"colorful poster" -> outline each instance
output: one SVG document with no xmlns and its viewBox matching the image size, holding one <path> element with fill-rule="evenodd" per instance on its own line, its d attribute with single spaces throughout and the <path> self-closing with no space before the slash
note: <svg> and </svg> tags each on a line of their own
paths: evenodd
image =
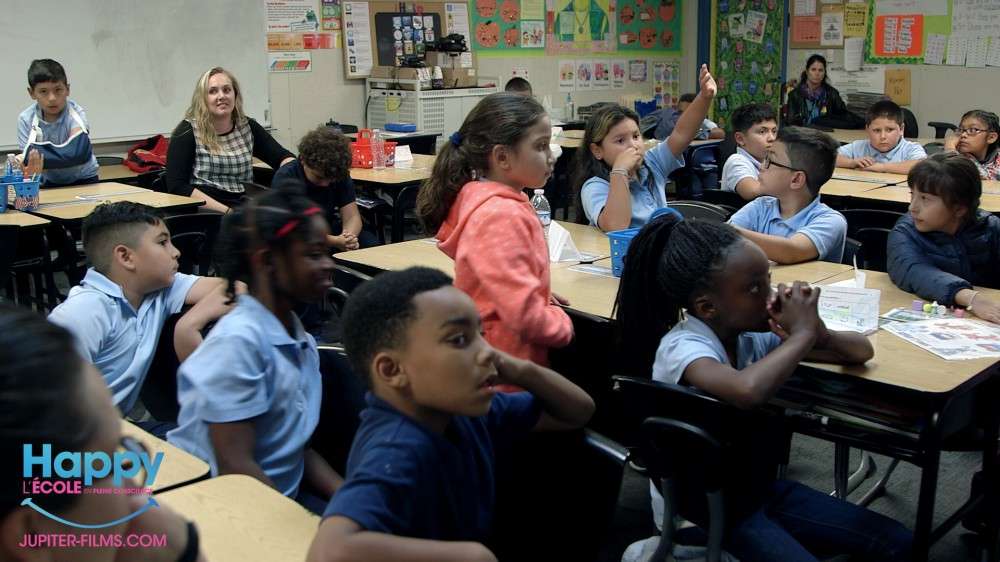
<svg viewBox="0 0 1000 562">
<path fill-rule="evenodd" d="M 570 92 L 575 90 L 575 80 L 576 70 L 575 61 L 571 60 L 560 60 L 558 64 L 559 72 L 559 92 Z"/>
<path fill-rule="evenodd" d="M 341 30 L 341 0 L 321 0 L 321 13 L 320 26 L 322 30 L 327 31 Z"/>
<path fill-rule="evenodd" d="M 546 0 L 547 11 L 546 16 L 546 52 L 550 54 L 584 54 L 596 52 L 612 52 L 615 47 L 615 35 L 616 23 L 613 15 L 616 9 L 616 0 Z"/>
<path fill-rule="evenodd" d="M 588 60 L 576 60 L 576 88 L 580 90 L 591 89 L 593 77 L 593 62 Z"/>
<path fill-rule="evenodd" d="M 662 0 L 655 2 L 646 2 L 642 0 L 618 0 L 617 35 L 618 50 L 629 50 L 678 53 L 681 48 L 681 15 L 680 4 L 672 0 Z"/>
<path fill-rule="evenodd" d="M 906 15 L 883 15 L 875 18 L 874 41 L 874 55 L 878 57 L 899 57 L 910 58 L 921 57 L 923 53 L 923 14 L 908 14 Z"/>
<path fill-rule="evenodd" d="M 295 51 L 291 52 L 268 52 L 269 71 L 273 73 L 302 72 L 306 72 L 311 70 L 311 54 L 307 51 Z"/>
<path fill-rule="evenodd" d="M 766 103 L 775 107 L 779 106 L 783 85 L 781 79 L 782 55 L 785 51 L 784 39 L 786 15 L 786 3 L 775 0 L 744 1 L 740 0 L 717 1 L 713 24 L 713 39 L 712 60 L 709 67 L 718 85 L 718 92 L 710 117 L 725 129 L 729 124 L 729 115 L 738 107 L 750 102 Z M 816 23 L 812 41 L 819 43 L 819 14 L 803 17 L 799 15 L 793 29 L 799 34 L 805 26 L 799 24 L 815 17 Z M 815 10 L 816 0 L 794 4 L 801 9 L 796 14 L 809 13 L 808 4 Z M 680 93 L 664 87 L 665 103 L 673 103 L 675 96 Z"/>
<path fill-rule="evenodd" d="M 303 39 L 303 34 L 293 33 L 267 33 L 267 39 L 268 51 L 285 51 L 304 50 Z"/>
<path fill-rule="evenodd" d="M 630 60 L 628 64 L 629 74 L 629 82 L 647 82 L 647 61 L 643 60 Z"/>
<path fill-rule="evenodd" d="M 658 107 L 671 107 L 675 105 L 680 94 L 679 89 L 679 61 L 671 61 L 667 62 L 655 62 L 653 65 L 653 95 Z"/>
<path fill-rule="evenodd" d="M 605 60 L 601 60 L 593 62 L 593 89 L 610 89 L 611 77 L 611 72 L 610 63 Z"/>
<path fill-rule="evenodd" d="M 622 89 L 625 87 L 625 83 L 627 71 L 627 64 L 625 60 L 615 60 L 611 62 L 611 83 L 613 89 Z"/>
<path fill-rule="evenodd" d="M 844 37 L 864 37 L 866 33 L 868 9 L 868 4 L 859 2 L 850 2 L 844 5 Z"/>
<path fill-rule="evenodd" d="M 545 42 L 544 21 L 521 21 L 522 47 L 527 48 L 544 48 Z"/>
<path fill-rule="evenodd" d="M 315 0 L 265 0 L 265 12 L 266 32 L 301 32 L 316 31 L 319 27 L 319 20 L 316 13 L 316 5 Z"/>
<path fill-rule="evenodd" d="M 791 29 L 793 30 L 791 41 L 794 43 L 817 43 L 820 41 L 821 29 L 821 18 L 818 16 L 797 16 L 794 18 L 796 25 Z"/>
</svg>

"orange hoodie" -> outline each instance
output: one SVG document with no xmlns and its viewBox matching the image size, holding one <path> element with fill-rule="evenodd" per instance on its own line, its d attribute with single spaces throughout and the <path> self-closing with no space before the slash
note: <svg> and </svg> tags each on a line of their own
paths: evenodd
<svg viewBox="0 0 1000 562">
<path fill-rule="evenodd" d="M 549 257 L 543 231 L 534 210 L 525 194 L 502 183 L 474 180 L 463 186 L 438 232 L 439 248 L 455 261 L 455 285 L 472 297 L 482 318 L 486 340 L 493 346 L 514 356 L 547 365 L 547 348 L 565 346 L 571 341 L 573 334 L 572 321 L 559 306 L 551 304 Z"/>
</svg>

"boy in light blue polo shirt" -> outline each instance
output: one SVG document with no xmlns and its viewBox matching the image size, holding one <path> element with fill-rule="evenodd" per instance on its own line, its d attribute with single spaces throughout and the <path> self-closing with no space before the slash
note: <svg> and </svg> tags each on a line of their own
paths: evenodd
<svg viewBox="0 0 1000 562">
<path fill-rule="evenodd" d="M 70 89 L 64 69 L 58 62 L 50 59 L 33 60 L 28 71 L 29 95 L 35 101 L 19 115 L 17 134 L 19 148 L 24 151 L 27 144 L 35 142 L 48 142 L 60 146 L 76 134 L 89 135 L 89 125 L 83 108 L 68 98 Z M 72 156 L 61 164 L 51 159 L 43 162 L 42 185 L 47 187 L 92 183 L 98 182 L 98 164 L 89 144 L 89 139 L 85 139 L 86 150 Z"/>
<path fill-rule="evenodd" d="M 838 143 L 827 134 L 811 129 L 799 127 L 786 127 L 781 129 L 763 161 L 760 176 L 761 196 L 744 206 L 730 218 L 729 223 L 737 228 L 743 236 L 756 243 L 764 250 L 769 259 L 781 264 L 791 264 L 817 259 L 839 263 L 842 258 L 846 236 L 847 224 L 844 216 L 819 201 L 820 187 L 832 177 Z"/>
<path fill-rule="evenodd" d="M 759 178 L 761 162 L 765 157 L 769 148 L 776 138 L 778 129 L 776 112 L 773 107 L 764 103 L 750 103 L 739 107 L 732 113 L 731 120 L 734 141 L 737 145 L 736 152 L 727 158 L 724 163 L 720 185 L 721 189 L 738 193 L 744 200 L 752 200 L 760 196 L 760 185 Z"/>
<path fill-rule="evenodd" d="M 904 116 L 901 107 L 890 100 L 882 100 L 872 105 L 866 114 L 866 124 L 867 140 L 857 140 L 842 146 L 838 150 L 837 167 L 862 169 L 868 171 L 901 174 L 907 174 L 916 163 L 928 156 L 921 144 L 904 139 Z"/>
<path fill-rule="evenodd" d="M 81 356 L 94 364 L 103 375 L 112 392 L 114 401 L 123 413 L 140 422 L 145 411 L 138 404 L 138 397 L 154 356 L 164 323 L 170 315 L 180 312 L 185 305 L 197 304 L 178 321 L 179 338 L 183 343 L 180 349 L 196 346 L 200 338 L 200 329 L 225 312 L 221 299 L 222 280 L 177 273 L 179 251 L 170 243 L 170 235 L 162 219 L 146 206 L 129 202 L 101 204 L 83 221 L 82 234 L 85 251 L 91 265 L 80 285 L 71 289 L 67 299 L 52 311 L 48 320 L 67 329 L 75 336 Z"/>
</svg>

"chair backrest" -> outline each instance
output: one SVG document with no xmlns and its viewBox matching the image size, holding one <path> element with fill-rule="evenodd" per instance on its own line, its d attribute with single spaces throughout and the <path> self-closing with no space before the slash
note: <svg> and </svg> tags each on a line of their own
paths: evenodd
<svg viewBox="0 0 1000 562">
<path fill-rule="evenodd" d="M 180 253 L 178 261 L 178 271 L 187 274 L 205 275 L 208 271 L 203 271 L 200 266 L 200 258 L 204 253 L 207 240 L 207 234 L 200 232 L 182 232 L 175 234 L 171 234 L 171 243 L 177 248 Z"/>
<path fill-rule="evenodd" d="M 919 128 L 917 119 L 910 109 L 903 107 L 901 108 L 904 118 L 904 124 L 905 138 L 919 138 Z"/>
<path fill-rule="evenodd" d="M 748 202 L 744 198 L 734 191 L 730 191 L 719 189 L 705 189 L 702 193 L 702 201 L 708 203 L 724 207 L 730 207 L 737 210 L 743 207 Z"/>
<path fill-rule="evenodd" d="M 365 281 L 369 280 L 373 277 L 338 263 L 334 267 L 334 283 L 336 287 L 349 294 L 359 285 Z"/>
<path fill-rule="evenodd" d="M 117 156 L 96 156 L 97 163 L 101 166 L 108 165 L 119 165 L 124 163 L 124 158 Z"/>
<path fill-rule="evenodd" d="M 10 264 L 14 261 L 17 249 L 18 236 L 20 227 L 15 225 L 0 225 L 0 288 L 4 288 L 9 279 Z"/>
<path fill-rule="evenodd" d="M 862 244 L 861 250 L 858 255 L 858 260 L 859 266 L 869 270 L 885 272 L 887 267 L 887 245 L 888 239 L 891 229 L 875 227 L 866 227 L 858 229 L 853 236 Z"/>
<path fill-rule="evenodd" d="M 944 138 L 946 134 L 949 129 L 953 130 L 958 129 L 956 125 L 951 123 L 934 121 L 935 122 L 928 122 L 928 126 L 932 126 L 935 130 L 935 138 Z"/>
<path fill-rule="evenodd" d="M 165 171 L 151 172 L 137 176 L 137 182 L 140 187 L 146 187 L 142 184 L 148 182 L 148 188 L 156 192 L 167 193 L 168 191 L 165 178 Z"/>
<path fill-rule="evenodd" d="M 737 152 L 737 144 L 734 137 L 734 133 L 727 131 L 725 137 L 717 148 L 717 164 L 721 170 L 728 158 Z"/>
<path fill-rule="evenodd" d="M 895 211 L 878 209 L 845 209 L 840 211 L 847 221 L 848 228 L 847 232 L 848 236 L 858 239 L 856 232 L 862 228 L 875 228 L 892 229 L 903 213 Z"/>
<path fill-rule="evenodd" d="M 852 238 L 848 237 L 845 240 L 844 250 L 841 264 L 852 265 L 855 261 L 863 247 L 862 243 Z"/>
<path fill-rule="evenodd" d="M 222 215 L 217 213 L 204 212 L 169 216 L 163 219 L 171 234 L 171 239 L 181 252 L 181 261 L 182 267 L 187 259 L 188 263 L 197 264 L 197 271 L 202 275 L 208 274 L 212 261 L 212 254 L 221 223 Z M 200 234 L 202 236 L 185 236 L 189 234 Z M 182 248 L 178 243 L 186 245 Z"/>
<path fill-rule="evenodd" d="M 932 142 L 924 145 L 924 150 L 928 156 L 945 151 L 943 143 L 936 142 Z"/>
<path fill-rule="evenodd" d="M 724 222 L 729 218 L 730 214 L 727 210 L 717 205 L 700 201 L 671 201 L 668 206 L 677 211 L 686 218 L 695 218 L 720 222 Z"/>
</svg>

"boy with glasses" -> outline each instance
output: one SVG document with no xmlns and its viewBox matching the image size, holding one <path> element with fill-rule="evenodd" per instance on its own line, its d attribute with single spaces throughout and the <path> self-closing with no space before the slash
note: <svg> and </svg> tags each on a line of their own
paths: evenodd
<svg viewBox="0 0 1000 562">
<path fill-rule="evenodd" d="M 729 219 L 729 223 L 737 228 L 741 234 L 761 247 L 769 259 L 780 264 L 791 264 L 818 259 L 839 263 L 842 258 L 846 236 L 847 223 L 843 215 L 819 201 L 819 189 L 832 176 L 839 144 L 827 134 L 811 129 L 799 127 L 785 127 L 780 130 L 775 141 L 768 150 L 762 163 L 759 177 L 761 196 L 744 206 Z"/>
</svg>

